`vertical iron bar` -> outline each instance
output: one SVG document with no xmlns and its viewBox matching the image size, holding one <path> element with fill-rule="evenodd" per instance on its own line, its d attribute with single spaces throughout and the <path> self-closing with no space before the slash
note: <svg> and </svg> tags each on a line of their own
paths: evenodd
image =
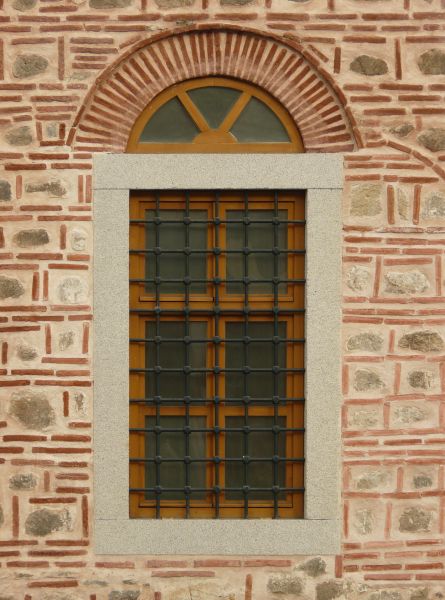
<svg viewBox="0 0 445 600">
<path fill-rule="evenodd" d="M 243 356 L 244 368 L 248 366 L 249 359 L 247 339 L 249 331 L 248 322 L 249 296 L 249 289 L 248 276 L 249 272 L 248 265 L 248 255 L 246 251 L 248 247 L 248 224 L 247 220 L 249 215 L 248 206 L 249 199 L 247 190 L 244 193 L 244 221 L 243 225 L 244 239 L 243 245 L 244 249 L 243 255 L 244 269 L 244 324 Z M 246 429 L 243 433 L 243 448 L 245 460 L 243 461 L 244 481 L 244 486 L 248 486 L 248 467 L 249 463 L 247 462 L 249 455 L 249 435 Z M 244 413 L 244 424 L 246 428 L 249 426 L 249 406 L 247 397 L 249 392 L 248 379 L 248 375 L 244 371 L 243 376 Z M 244 489 L 244 518 L 248 518 L 249 500 L 247 489 Z"/>
<path fill-rule="evenodd" d="M 156 345 L 156 365 L 160 366 L 160 315 L 159 311 L 160 307 L 160 255 L 157 251 L 155 254 L 155 306 L 157 310 L 155 311 L 156 319 L 156 336 L 157 340 Z M 155 215 L 155 247 L 160 249 L 160 199 L 157 193 L 155 197 L 156 204 Z M 156 413 L 156 427 L 160 428 L 160 373 L 156 371 L 154 375 L 155 379 Z M 155 487 L 161 486 L 161 462 L 156 461 L 155 465 L 156 473 Z M 157 429 L 155 433 L 156 447 L 156 457 L 161 456 L 160 447 L 160 438 L 161 432 Z M 156 519 L 160 518 L 160 507 L 161 501 L 160 494 L 155 492 L 156 504 Z"/>
<path fill-rule="evenodd" d="M 185 449 L 185 456 L 190 457 L 190 405 L 188 401 L 190 392 L 189 378 L 190 346 L 190 321 L 188 312 L 190 296 L 190 286 L 189 277 L 190 273 L 189 254 L 187 251 L 185 257 L 186 261 L 185 302 L 185 335 L 188 339 L 189 343 L 185 343 L 185 364 L 187 368 L 185 374 L 185 395 L 187 399 L 185 408 L 186 424 Z M 186 217 L 185 240 L 185 245 L 186 249 L 190 249 L 190 223 L 189 219 L 190 213 L 190 201 L 188 190 L 185 194 L 186 208 L 185 213 Z M 187 491 L 190 486 L 190 464 L 187 460 L 185 464 L 185 485 L 187 489 L 185 493 L 186 518 L 190 517 L 190 495 Z"/>
<path fill-rule="evenodd" d="M 216 457 L 220 457 L 219 409 L 219 387 L 220 383 L 219 376 L 219 345 L 217 342 L 214 346 L 215 360 L 214 360 L 217 370 L 214 374 L 214 427 L 218 428 L 214 433 L 214 451 Z M 220 462 L 214 463 L 215 475 L 214 485 L 216 490 L 215 495 L 215 518 L 219 518 L 220 514 Z M 219 232 L 219 216 L 220 212 L 219 207 L 219 192 L 215 193 L 215 236 L 214 241 L 215 247 L 219 248 L 220 239 Z M 214 335 L 218 341 L 220 338 L 220 318 L 217 310 L 214 316 Z M 219 305 L 219 286 L 216 282 L 214 285 L 214 305 L 216 309 Z M 214 277 L 219 281 L 219 255 L 214 253 L 215 263 Z"/>
<path fill-rule="evenodd" d="M 275 341 L 279 335 L 278 309 L 279 303 L 278 297 L 279 293 L 279 255 L 274 251 L 273 258 L 274 263 L 273 268 L 273 284 L 274 328 L 274 366 L 278 366 L 279 358 L 279 344 Z M 276 458 L 279 454 L 278 434 L 275 428 L 278 423 L 278 403 L 277 399 L 279 396 L 279 373 L 273 371 L 274 417 L 273 443 L 274 447 L 274 455 Z M 273 510 L 273 518 L 279 518 L 278 501 L 278 495 L 275 487 L 279 485 L 279 462 L 273 461 L 273 501 L 274 505 Z M 274 191 L 274 211 L 273 242 L 274 250 L 278 249 L 278 243 L 279 239 L 278 232 L 279 222 L 278 199 L 278 192 Z"/>
</svg>

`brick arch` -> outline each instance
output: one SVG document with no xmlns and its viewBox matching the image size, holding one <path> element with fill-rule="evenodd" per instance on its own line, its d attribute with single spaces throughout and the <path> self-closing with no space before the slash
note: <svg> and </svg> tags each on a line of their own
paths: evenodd
<svg viewBox="0 0 445 600">
<path fill-rule="evenodd" d="M 328 81 L 329 75 L 318 67 L 316 60 L 306 54 L 297 42 L 285 42 L 271 35 L 243 29 L 213 26 L 200 29 L 188 29 L 166 34 L 161 34 L 139 43 L 102 74 L 89 94 L 72 127 L 68 142 L 76 150 L 111 152 L 124 152 L 134 121 L 150 101 L 163 90 L 178 82 L 193 78 L 214 75 L 223 75 L 248 81 L 266 90 L 286 108 L 296 123 L 302 136 L 306 152 L 346 152 L 361 146 L 360 138 L 349 111 L 344 110 L 345 98 L 333 81 Z"/>
</svg>

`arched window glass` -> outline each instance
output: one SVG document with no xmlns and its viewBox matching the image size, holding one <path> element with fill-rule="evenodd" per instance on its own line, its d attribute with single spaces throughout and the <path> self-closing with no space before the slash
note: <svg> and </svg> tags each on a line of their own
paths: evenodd
<svg viewBox="0 0 445 600">
<path fill-rule="evenodd" d="M 205 153 L 210 152 L 303 152 L 303 146 L 300 135 L 292 119 L 285 109 L 268 94 L 261 90 L 244 82 L 218 77 L 212 77 L 186 81 L 173 86 L 159 95 L 142 113 L 136 122 L 130 135 L 127 151 L 140 153 L 171 152 Z"/>
</svg>

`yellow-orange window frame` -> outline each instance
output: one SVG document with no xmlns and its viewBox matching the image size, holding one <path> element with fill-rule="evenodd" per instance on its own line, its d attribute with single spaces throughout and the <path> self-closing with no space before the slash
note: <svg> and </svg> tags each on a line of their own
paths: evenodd
<svg viewBox="0 0 445 600">
<path fill-rule="evenodd" d="M 158 203 L 154 194 L 149 192 L 133 192 L 130 198 L 130 220 L 145 220 L 146 210 L 186 209 L 183 193 L 160 192 Z M 304 194 L 286 191 L 279 194 L 278 210 L 286 210 L 288 220 L 304 220 Z M 154 518 L 156 514 L 155 501 L 146 499 L 144 492 L 131 492 L 130 497 L 130 518 Z M 130 309 L 155 309 L 155 296 L 146 292 L 144 283 L 130 283 Z M 278 502 L 280 517 L 294 518 L 303 517 L 303 493 L 287 493 L 285 499 Z M 279 407 L 276 415 L 286 417 L 286 427 L 304 428 L 304 406 L 300 403 L 290 402 Z M 189 210 L 206 210 L 209 220 L 215 218 L 214 192 L 190 192 L 189 197 Z M 290 310 L 304 307 L 304 286 L 288 284 L 286 292 L 279 295 L 279 306 Z M 221 192 L 219 196 L 219 217 L 224 221 L 227 210 L 245 210 L 244 197 L 241 192 Z M 280 322 L 286 322 L 286 337 L 302 339 L 304 335 L 304 314 L 297 312 L 280 316 Z M 130 428 L 144 428 L 145 416 L 156 415 L 156 407 L 142 404 L 130 404 Z M 240 500 L 229 500 L 220 494 L 219 518 L 241 518 L 244 513 L 244 502 Z M 215 511 L 210 493 L 207 499 L 190 501 L 189 518 L 214 518 Z M 272 192 L 251 192 L 249 196 L 248 210 L 273 210 L 275 206 Z M 213 455 L 211 434 L 207 434 L 207 455 L 209 459 L 206 470 L 206 486 L 210 488 L 214 483 L 214 469 L 219 468 L 219 485 L 224 488 L 224 462 L 217 466 L 210 461 Z M 177 500 L 162 500 L 159 517 L 183 519 L 186 515 L 185 502 Z M 286 463 L 285 472 L 286 487 L 304 487 L 303 464 L 298 462 Z M 285 434 L 286 456 L 304 458 L 304 439 L 302 433 Z M 302 344 L 287 343 L 286 348 L 286 368 L 302 368 L 304 364 L 304 349 Z M 145 337 L 145 322 L 154 320 L 154 316 L 132 311 L 130 315 L 130 338 Z M 273 516 L 273 502 L 249 499 L 249 518 L 267 518 Z M 286 397 L 304 397 L 303 375 L 287 372 L 286 377 Z M 190 294 L 188 306 L 193 310 L 208 310 L 213 308 L 213 298 L 210 281 L 207 294 Z M 130 228 L 130 250 L 146 249 L 145 224 L 131 223 Z M 304 249 L 304 225 L 287 225 L 288 249 Z M 304 260 L 300 254 L 288 254 L 288 279 L 304 279 Z M 241 295 L 229 294 L 222 284 L 218 306 L 242 311 L 244 299 Z M 130 458 L 145 458 L 145 433 L 130 432 Z M 145 398 L 145 373 L 130 373 L 130 398 Z M 271 311 L 274 305 L 273 294 L 249 294 L 249 305 L 254 309 Z M 130 346 L 130 368 L 145 368 L 145 344 L 133 342 Z M 130 279 L 141 279 L 145 277 L 145 254 L 130 254 Z M 144 464 L 131 462 L 130 467 L 130 488 L 144 488 L 145 470 Z M 206 404 L 189 406 L 189 416 L 206 416 L 208 428 L 214 426 L 212 401 Z M 214 392 L 224 398 L 224 374 L 218 374 L 218 390 L 215 389 L 214 373 L 206 373 L 206 395 L 210 400 Z M 182 294 L 160 294 L 159 307 L 182 309 L 186 305 Z M 219 226 L 219 278 L 224 279 L 226 274 L 224 250 L 226 246 L 225 225 Z M 244 416 L 244 407 L 220 403 L 218 410 L 220 425 L 227 416 Z M 214 316 L 198 315 L 190 316 L 190 321 L 207 322 L 207 338 L 214 336 Z M 249 406 L 249 416 L 274 416 L 274 406 Z M 224 339 L 226 322 L 244 321 L 241 315 L 219 316 L 220 336 Z M 159 408 L 159 415 L 185 415 L 185 407 L 171 405 Z M 210 252 L 207 256 L 207 275 L 210 280 L 215 274 L 215 257 Z M 206 354 L 206 369 L 214 365 L 214 345 L 208 342 Z M 208 249 L 214 247 L 214 226 L 209 223 L 207 235 Z M 271 315 L 249 316 L 249 321 L 272 321 Z M 219 365 L 225 365 L 225 344 L 221 343 L 219 353 Z M 224 457 L 224 434 L 220 433 L 220 456 Z M 179 317 L 169 316 L 161 319 L 184 322 Z"/>
<path fill-rule="evenodd" d="M 289 153 L 304 152 L 304 146 L 300 133 L 288 111 L 268 93 L 255 86 L 239 80 L 222 77 L 207 77 L 188 80 L 174 85 L 157 95 L 142 112 L 136 121 L 131 131 L 128 141 L 126 151 L 130 153 Z M 176 96 L 188 114 L 196 125 L 200 132 L 192 143 L 152 143 L 138 141 L 146 125 L 153 116 L 163 105 Z M 268 106 L 279 120 L 289 136 L 289 142 L 258 142 L 240 143 L 235 140 L 229 131 L 249 101 L 253 96 Z M 215 86 L 236 89 L 242 92 L 240 96 L 217 129 L 211 129 L 205 118 L 186 92 L 195 89 L 208 86 Z"/>
</svg>

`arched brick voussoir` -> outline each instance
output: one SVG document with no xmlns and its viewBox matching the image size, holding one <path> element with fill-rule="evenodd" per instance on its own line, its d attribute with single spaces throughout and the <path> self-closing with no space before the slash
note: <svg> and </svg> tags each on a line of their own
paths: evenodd
<svg viewBox="0 0 445 600">
<path fill-rule="evenodd" d="M 68 142 L 76 150 L 124 152 L 133 123 L 147 104 L 163 90 L 178 82 L 197 77 L 220 75 L 241 79 L 257 85 L 271 93 L 289 112 L 301 132 L 306 152 L 342 152 L 354 150 L 359 144 L 354 135 L 355 128 L 344 108 L 344 102 L 336 87 L 298 45 L 258 32 L 225 27 L 216 29 L 210 27 L 161 35 L 139 44 L 101 75 L 88 96 L 72 127 Z"/>
</svg>

